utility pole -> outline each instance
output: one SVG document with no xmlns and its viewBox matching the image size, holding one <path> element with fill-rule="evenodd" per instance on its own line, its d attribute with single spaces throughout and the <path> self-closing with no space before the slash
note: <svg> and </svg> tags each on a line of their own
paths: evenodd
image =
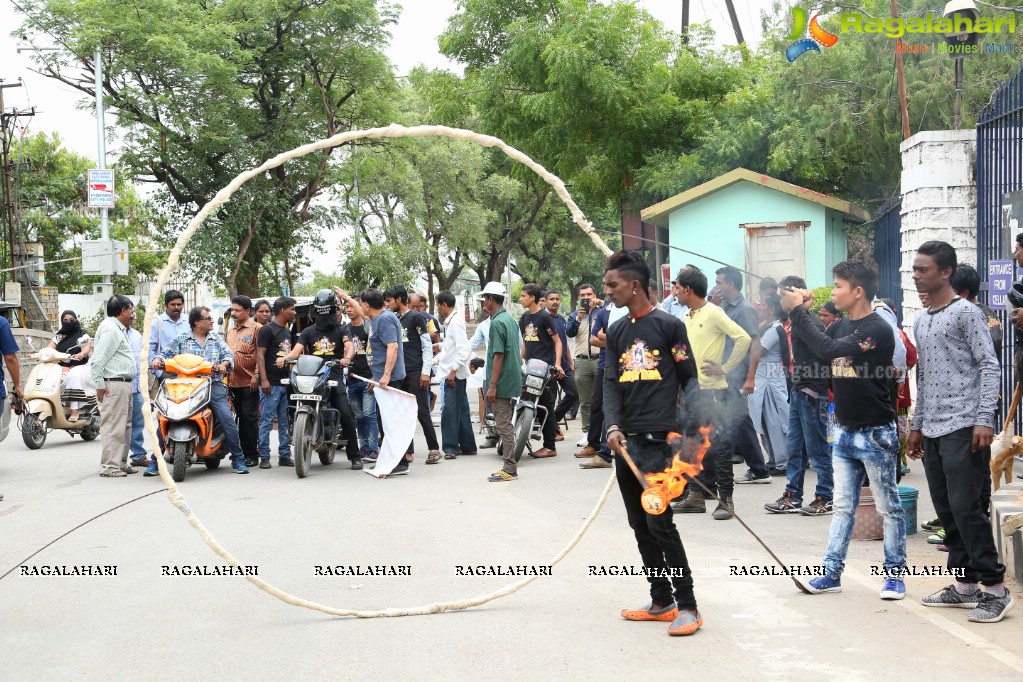
<svg viewBox="0 0 1023 682">
<path fill-rule="evenodd" d="M 903 135 L 904 140 L 910 138 L 910 129 L 908 113 L 908 103 L 905 78 L 901 50 L 901 40 L 897 40 L 896 45 L 896 67 L 899 92 Z M 896 0 L 891 0 L 890 6 L 893 19 L 897 18 L 898 14 Z"/>
<path fill-rule="evenodd" d="M 744 39 L 738 17 L 732 0 L 725 0 L 725 2 L 735 35 L 738 44 L 744 44 Z"/>
<path fill-rule="evenodd" d="M 13 166 L 10 160 L 10 148 L 14 122 L 21 116 L 29 116 L 34 115 L 34 111 L 21 113 L 14 111 L 7 113 L 4 102 L 4 90 L 9 88 L 22 87 L 20 77 L 17 83 L 6 83 L 0 78 L 0 174 L 2 178 L 0 185 L 0 193 L 3 205 L 3 224 L 5 231 L 3 237 L 6 244 L 10 261 L 10 267 L 16 267 L 14 254 L 15 224 L 13 193 L 11 187 L 11 176 L 13 172 Z M 15 271 L 12 271 L 12 279 L 16 282 Z"/>
<path fill-rule="evenodd" d="M 103 73 L 101 48 L 97 47 L 95 53 L 95 90 L 97 123 L 98 169 L 106 169 L 105 130 L 105 121 L 103 97 Z M 101 225 L 101 238 L 112 252 L 112 244 L 110 240 L 108 208 L 100 208 Z M 107 273 L 103 275 L 102 283 L 107 294 L 113 293 L 111 274 Z"/>
<path fill-rule="evenodd" d="M 683 44 L 688 44 L 689 40 L 690 7 L 690 0 L 682 0 L 681 32 L 680 33 Z"/>
</svg>

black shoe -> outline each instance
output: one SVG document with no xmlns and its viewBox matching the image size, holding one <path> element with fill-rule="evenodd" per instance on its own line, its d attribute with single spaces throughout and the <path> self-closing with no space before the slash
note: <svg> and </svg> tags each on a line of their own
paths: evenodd
<svg viewBox="0 0 1023 682">
<path fill-rule="evenodd" d="M 925 523 L 921 524 L 921 528 L 928 531 L 935 532 L 942 529 L 942 524 L 939 517 L 938 519 L 937 517 L 932 520 Z"/>
<path fill-rule="evenodd" d="M 391 476 L 408 475 L 409 471 L 409 467 L 408 462 L 404 460 L 398 464 L 387 476 Z"/>
<path fill-rule="evenodd" d="M 818 495 L 812 502 L 802 509 L 798 510 L 800 514 L 808 516 L 819 515 L 827 515 L 833 513 L 833 501 L 825 499 Z"/>
<path fill-rule="evenodd" d="M 359 458 L 355 460 L 351 460 L 351 470 L 361 470 L 364 468 L 361 460 Z"/>
<path fill-rule="evenodd" d="M 290 458 L 279 458 L 278 466 L 285 467 L 295 467 L 294 459 Z"/>
<path fill-rule="evenodd" d="M 756 475 L 752 470 L 748 470 L 744 476 L 734 478 L 734 483 L 739 484 L 767 484 L 771 483 L 771 476 L 768 474 L 764 474 L 760 476 Z"/>
<path fill-rule="evenodd" d="M 787 476 L 787 468 L 772 467 L 768 469 L 768 474 L 773 477 L 774 476 L 784 477 Z"/>
<path fill-rule="evenodd" d="M 260 458 L 259 463 L 259 469 L 271 469 L 271 463 L 270 458 Z"/>
<path fill-rule="evenodd" d="M 245 457 L 245 463 L 246 467 L 253 468 L 259 465 L 259 457 Z"/>
</svg>

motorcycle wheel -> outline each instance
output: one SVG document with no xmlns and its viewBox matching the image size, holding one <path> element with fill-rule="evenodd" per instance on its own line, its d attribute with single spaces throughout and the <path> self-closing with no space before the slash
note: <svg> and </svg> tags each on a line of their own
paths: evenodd
<svg viewBox="0 0 1023 682">
<path fill-rule="evenodd" d="M 81 438 L 86 442 L 95 440 L 99 435 L 99 430 L 97 429 L 90 428 L 83 430 L 80 434 Z"/>
<path fill-rule="evenodd" d="M 34 450 L 39 449 L 44 445 L 47 434 L 47 419 L 40 420 L 36 415 L 26 412 L 22 426 L 22 434 L 25 445 L 30 449 Z"/>
<path fill-rule="evenodd" d="M 337 445 L 333 441 L 325 443 L 327 450 L 323 452 L 319 452 L 318 455 L 320 463 L 325 466 L 333 463 L 337 449 Z"/>
<path fill-rule="evenodd" d="M 300 478 L 304 478 L 308 475 L 311 463 L 312 446 L 314 423 L 309 414 L 304 412 L 295 416 L 292 440 L 296 474 Z"/>
<path fill-rule="evenodd" d="M 171 448 L 173 463 L 172 477 L 175 482 L 184 482 L 186 472 L 188 465 L 191 448 L 191 443 L 173 442 Z"/>
<path fill-rule="evenodd" d="M 204 463 L 207 469 L 213 470 L 218 468 L 222 462 L 222 458 L 214 456 L 215 457 L 204 458 Z"/>
<path fill-rule="evenodd" d="M 534 419 L 535 408 L 526 406 L 519 411 L 517 420 L 514 425 L 514 430 L 515 436 L 513 453 L 516 461 L 519 461 L 525 448 L 531 432 Z"/>
</svg>

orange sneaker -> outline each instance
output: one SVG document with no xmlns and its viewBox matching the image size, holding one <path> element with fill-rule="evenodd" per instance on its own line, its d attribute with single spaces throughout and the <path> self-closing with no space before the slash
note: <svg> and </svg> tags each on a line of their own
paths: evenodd
<svg viewBox="0 0 1023 682">
<path fill-rule="evenodd" d="M 696 632 L 703 624 L 703 619 L 697 610 L 679 610 L 676 617 L 668 629 L 668 634 L 674 636 L 681 636 L 690 635 Z"/>
<path fill-rule="evenodd" d="M 678 610 L 674 602 L 660 609 L 653 609 L 654 605 L 651 603 L 639 609 L 624 609 L 620 612 L 623 618 L 634 621 L 655 621 L 672 622 L 678 614 Z"/>
</svg>

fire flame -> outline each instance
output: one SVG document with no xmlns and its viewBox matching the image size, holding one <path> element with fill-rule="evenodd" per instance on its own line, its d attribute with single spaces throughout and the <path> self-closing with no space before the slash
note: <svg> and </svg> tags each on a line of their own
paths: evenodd
<svg viewBox="0 0 1023 682">
<path fill-rule="evenodd" d="M 704 458 L 710 447 L 709 433 L 713 430 L 709 425 L 698 429 L 704 440 L 695 452 L 683 459 L 682 455 L 685 443 L 685 437 L 677 433 L 670 433 L 667 438 L 674 454 L 671 466 L 662 472 L 644 475 L 649 486 L 641 495 L 642 506 L 649 514 L 662 514 L 668 507 L 670 501 L 682 495 L 688 483 L 686 475 L 694 477 L 702 471 Z"/>
</svg>

